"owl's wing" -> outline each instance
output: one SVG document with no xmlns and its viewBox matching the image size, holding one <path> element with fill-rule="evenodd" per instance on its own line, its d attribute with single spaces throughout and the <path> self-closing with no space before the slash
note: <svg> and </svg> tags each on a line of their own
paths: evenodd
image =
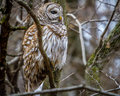
<svg viewBox="0 0 120 96">
<path fill-rule="evenodd" d="M 25 78 L 27 82 L 26 83 L 26 87 L 27 91 L 34 91 L 39 86 L 46 76 L 46 71 L 44 69 L 43 58 L 38 48 L 39 43 L 38 45 L 37 34 L 37 30 L 35 25 L 32 25 L 27 31 L 24 38 L 23 43 L 23 49 L 24 53 L 23 56 L 24 62 L 24 66 L 23 66 Z M 50 59 L 50 60 L 54 62 L 55 66 L 54 64 L 55 67 L 60 69 L 65 64 L 67 55 L 67 46 L 68 42 L 67 35 L 66 37 L 67 31 L 65 25 L 47 25 L 43 27 L 42 33 L 43 47 L 47 55 Z"/>
<path fill-rule="evenodd" d="M 26 91 L 30 92 L 28 91 L 32 91 L 34 90 L 39 86 L 46 76 L 46 72 L 44 70 L 43 59 L 43 57 L 41 55 L 39 50 L 38 49 L 37 30 L 35 25 L 32 25 L 27 31 L 25 34 L 23 42 L 23 49 L 24 53 L 23 55 L 24 63 L 23 67 L 24 71 L 24 76 L 26 80 L 26 85 L 25 83 Z"/>
</svg>

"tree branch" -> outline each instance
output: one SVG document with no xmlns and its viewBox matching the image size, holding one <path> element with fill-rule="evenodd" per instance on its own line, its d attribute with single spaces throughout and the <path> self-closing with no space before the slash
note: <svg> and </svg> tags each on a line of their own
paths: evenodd
<svg viewBox="0 0 120 96">
<path fill-rule="evenodd" d="M 91 20 L 85 21 L 82 23 L 81 24 L 82 26 L 90 22 L 104 22 L 109 20 L 105 19 L 93 19 Z M 110 20 L 116 22 L 119 20 L 112 19 L 114 20 Z"/>
<path fill-rule="evenodd" d="M 81 84 L 82 85 L 75 86 L 64 88 L 57 88 L 46 90 L 41 91 L 37 92 L 29 92 L 18 94 L 13 94 L 8 96 L 25 96 L 30 95 L 43 94 L 51 93 L 55 93 L 60 92 L 58 93 L 62 92 L 73 91 L 77 90 L 81 90 L 85 89 L 89 91 L 98 93 L 103 95 L 110 96 L 119 96 L 119 94 L 117 94 L 105 91 L 101 90 L 88 86 Z"/>
<path fill-rule="evenodd" d="M 15 55 L 11 54 L 9 54 L 7 52 L 7 56 L 15 57 L 22 56 L 24 54 L 21 52 Z"/>
<path fill-rule="evenodd" d="M 7 79 L 5 79 L 6 86 L 7 84 L 11 89 L 14 94 L 15 92 L 14 87 L 11 82 Z"/>
<path fill-rule="evenodd" d="M 117 0 L 117 2 L 115 6 L 111 16 L 105 29 L 101 36 L 100 41 L 98 47 L 98 48 L 102 46 L 103 38 L 105 34 L 106 33 L 109 26 L 112 20 L 116 10 L 116 8 L 118 5 L 120 0 Z"/>
<path fill-rule="evenodd" d="M 101 3 L 114 7 L 115 7 L 115 5 L 108 3 L 98 0 L 96 1 L 99 1 Z"/>
<path fill-rule="evenodd" d="M 118 88 L 105 90 L 105 91 L 110 92 L 115 91 L 119 91 L 120 89 L 120 87 L 118 87 Z M 97 93 L 95 93 L 90 96 L 95 96 L 99 94 Z"/>
<path fill-rule="evenodd" d="M 29 7 L 26 3 L 20 0 L 13 0 L 16 2 L 20 5 L 24 7 L 30 15 L 34 21 L 36 25 L 38 31 L 38 35 L 39 39 L 38 37 L 39 45 L 39 49 L 44 59 L 45 63 L 45 67 L 47 68 L 49 80 L 50 86 L 51 88 L 55 88 L 54 83 L 53 77 L 53 73 L 51 69 L 49 59 L 46 54 L 42 46 L 43 45 L 42 42 L 42 31 L 41 26 L 38 20 L 36 15 L 34 13 Z"/>
<path fill-rule="evenodd" d="M 103 38 L 105 34 L 106 33 L 112 19 L 115 13 L 116 8 L 119 3 L 119 0 L 118 0 L 115 6 L 114 11 L 113 11 L 108 23 L 104 31 L 101 36 L 99 44 L 97 48 L 96 49 L 94 55 L 95 53 L 95 57 L 92 64 L 89 68 L 90 69 L 95 63 L 95 62 L 98 58 L 99 53 L 101 52 L 101 48 L 103 43 Z"/>
<path fill-rule="evenodd" d="M 10 27 L 11 32 L 12 31 L 20 30 L 24 30 L 28 29 L 24 26 L 19 26 L 21 27 Z"/>
<path fill-rule="evenodd" d="M 79 29 L 79 33 L 81 45 L 82 55 L 83 63 L 85 66 L 87 62 L 86 59 L 85 49 L 83 36 L 82 33 L 82 29 L 81 24 L 77 18 L 72 14 L 68 13 L 67 16 L 69 16 L 73 18 L 76 22 L 78 25 Z"/>
</svg>

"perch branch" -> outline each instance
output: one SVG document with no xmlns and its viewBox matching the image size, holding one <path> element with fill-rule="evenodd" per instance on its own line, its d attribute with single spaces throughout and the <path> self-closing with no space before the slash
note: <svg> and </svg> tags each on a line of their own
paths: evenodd
<svg viewBox="0 0 120 96">
<path fill-rule="evenodd" d="M 75 86 L 64 88 L 57 88 L 45 90 L 37 92 L 29 92 L 17 94 L 8 95 L 11 96 L 25 96 L 30 95 L 43 94 L 51 93 L 55 93 L 60 92 L 58 93 L 63 92 L 72 91 L 77 90 L 81 90 L 85 89 L 89 91 L 94 92 L 101 94 L 105 96 L 105 95 L 108 96 L 119 96 L 119 94 L 117 94 L 105 91 L 101 90 L 88 86 L 81 84 L 82 85 Z"/>
<path fill-rule="evenodd" d="M 51 88 L 55 88 L 54 83 L 53 77 L 53 73 L 51 69 L 49 59 L 46 54 L 42 46 L 42 33 L 41 29 L 42 31 L 41 26 L 38 20 L 36 15 L 34 13 L 26 3 L 20 0 L 13 0 L 16 2 L 20 5 L 25 8 L 30 15 L 34 21 L 36 25 L 38 32 L 37 31 L 38 35 L 39 39 L 38 37 L 39 45 L 39 49 L 44 59 L 46 68 L 47 68 L 49 80 L 50 86 Z"/>
<path fill-rule="evenodd" d="M 115 91 L 119 91 L 120 89 L 120 87 L 118 87 L 118 88 L 106 90 L 104 91 L 110 92 Z M 97 93 L 95 93 L 89 96 L 95 96 L 99 94 Z"/>
<path fill-rule="evenodd" d="M 82 57 L 84 65 L 86 65 L 86 57 L 85 50 L 84 41 L 82 33 L 82 29 L 81 24 L 77 18 L 72 14 L 68 13 L 67 16 L 69 16 L 73 18 L 75 20 L 79 27 L 79 33 L 81 44 L 82 53 Z"/>
</svg>

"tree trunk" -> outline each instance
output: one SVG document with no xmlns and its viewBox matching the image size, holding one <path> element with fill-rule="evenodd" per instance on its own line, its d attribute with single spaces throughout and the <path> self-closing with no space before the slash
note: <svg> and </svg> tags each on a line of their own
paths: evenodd
<svg viewBox="0 0 120 96">
<path fill-rule="evenodd" d="M 6 52 L 7 48 L 7 43 L 9 36 L 10 30 L 9 21 L 8 23 L 9 20 L 12 7 L 11 1 L 10 0 L 6 0 L 6 4 L 4 10 L 5 10 L 3 14 L 2 22 L 1 27 L 1 35 L 0 35 L 1 49 L 0 47 L 1 52 L 0 55 L 1 53 L 0 58 L 0 96 L 5 96 L 6 95 L 5 82 L 5 77 L 6 63 L 6 56 L 7 50 Z"/>
</svg>

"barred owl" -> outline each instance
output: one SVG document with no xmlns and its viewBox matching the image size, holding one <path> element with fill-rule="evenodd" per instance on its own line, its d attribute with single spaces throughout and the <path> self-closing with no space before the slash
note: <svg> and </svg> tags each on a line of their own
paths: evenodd
<svg viewBox="0 0 120 96">
<path fill-rule="evenodd" d="M 68 42 L 66 26 L 64 24 L 63 11 L 62 7 L 58 4 L 51 2 L 49 3 L 47 3 L 41 6 L 38 11 L 37 14 L 38 19 L 42 27 L 42 32 L 43 48 L 45 51 L 51 62 L 52 61 L 54 64 L 54 68 L 56 68 L 61 69 L 65 63 L 66 62 L 67 50 L 67 46 Z M 27 92 L 33 91 L 38 88 L 45 78 L 47 74 L 44 64 L 43 58 L 39 49 L 38 48 L 39 44 L 38 43 L 38 39 L 37 32 L 38 32 L 35 24 L 33 24 L 26 32 L 23 41 L 23 51 L 24 51 L 23 55 L 24 63 L 23 67 L 25 80 L 25 88 Z"/>
</svg>

